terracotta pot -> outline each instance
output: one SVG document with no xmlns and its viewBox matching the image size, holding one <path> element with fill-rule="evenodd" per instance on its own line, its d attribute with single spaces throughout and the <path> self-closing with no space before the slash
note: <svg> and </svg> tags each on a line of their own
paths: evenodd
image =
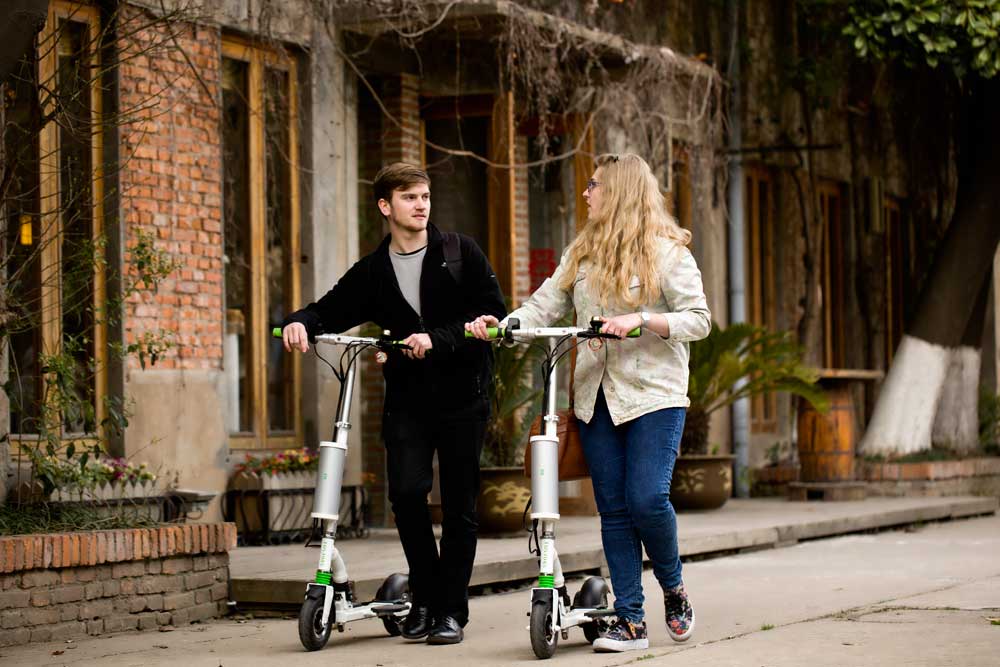
<svg viewBox="0 0 1000 667">
<path fill-rule="evenodd" d="M 522 519 L 526 505 L 531 495 L 530 482 L 524 475 L 522 467 L 486 467 L 481 469 L 481 482 L 477 505 L 477 509 L 480 534 L 489 535 L 516 533 L 522 531 Z"/>
<path fill-rule="evenodd" d="M 701 510 L 716 509 L 724 505 L 732 493 L 732 455 L 682 455 L 676 461 L 671 484 L 670 500 L 676 510 Z"/>
</svg>

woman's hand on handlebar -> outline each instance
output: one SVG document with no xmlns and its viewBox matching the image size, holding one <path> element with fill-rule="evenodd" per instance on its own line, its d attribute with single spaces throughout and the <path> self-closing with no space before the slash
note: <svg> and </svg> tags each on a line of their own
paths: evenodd
<svg viewBox="0 0 1000 667">
<path fill-rule="evenodd" d="M 481 315 L 471 322 L 465 323 L 465 330 L 473 334 L 474 337 L 483 340 L 491 340 L 487 330 L 488 326 L 494 328 L 499 326 L 499 321 L 495 316 L 489 315 Z"/>
<path fill-rule="evenodd" d="M 613 335 L 621 338 L 625 338 L 629 332 L 641 326 L 642 319 L 639 313 L 632 313 L 631 314 L 621 315 L 609 318 L 599 316 L 595 317 L 604 323 L 600 332 Z"/>
<path fill-rule="evenodd" d="M 297 349 L 304 353 L 308 352 L 309 346 L 308 335 L 305 327 L 302 323 L 294 322 L 286 326 L 282 331 L 282 337 L 284 345 L 286 351 L 291 351 Z"/>
</svg>

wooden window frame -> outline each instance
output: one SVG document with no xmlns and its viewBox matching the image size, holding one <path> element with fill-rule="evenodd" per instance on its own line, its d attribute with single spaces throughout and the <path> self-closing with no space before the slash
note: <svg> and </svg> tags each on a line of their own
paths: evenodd
<svg viewBox="0 0 1000 667">
<path fill-rule="evenodd" d="M 775 210 L 774 176 L 770 170 L 762 166 L 747 165 L 744 170 L 745 186 L 744 196 L 747 226 L 745 245 L 746 255 L 745 259 L 747 287 L 747 318 L 750 323 L 773 331 L 776 327 L 776 266 L 774 254 Z M 775 433 L 778 428 L 776 393 L 770 393 L 754 396 L 751 401 L 751 433 Z M 766 201 L 761 201 L 761 185 L 766 185 Z"/>
<path fill-rule="evenodd" d="M 692 189 L 689 153 L 688 149 L 684 144 L 675 141 L 672 146 L 671 167 L 671 189 L 668 195 L 670 212 L 675 218 L 679 226 L 693 232 Z"/>
<path fill-rule="evenodd" d="M 59 180 L 61 155 L 58 123 L 48 122 L 40 131 L 38 139 L 39 201 L 39 223 L 40 307 L 42 315 L 39 325 L 40 350 L 47 355 L 59 354 L 62 349 L 62 264 L 61 239 L 63 230 L 60 212 L 61 188 Z M 85 25 L 91 65 L 90 98 L 91 127 L 100 128 L 103 114 L 100 80 L 100 16 L 96 7 L 65 0 L 55 0 L 49 6 L 45 25 L 39 35 L 37 47 L 39 94 L 42 115 L 52 113 L 54 101 L 52 95 L 44 94 L 41 89 L 57 90 L 59 20 L 65 20 Z M 102 441 L 107 433 L 103 423 L 106 416 L 105 401 L 108 390 L 107 367 L 107 324 L 98 318 L 93 326 L 95 372 L 93 382 L 96 432 L 90 433 L 67 432 L 60 416 L 59 424 L 49 424 L 50 429 L 59 431 L 62 439 L 92 446 Z M 91 182 L 92 238 L 96 243 L 103 233 L 104 199 L 103 165 L 104 151 L 101 132 L 91 132 Z M 94 312 L 102 312 L 106 302 L 106 276 L 98 265 L 94 271 L 93 296 Z M 36 433 L 13 433 L 9 436 L 15 446 L 39 441 Z"/>
<path fill-rule="evenodd" d="M 819 212 L 823 220 L 822 292 L 823 336 L 823 362 L 825 367 L 831 369 L 844 368 L 846 363 L 845 347 L 846 343 L 843 324 L 845 305 L 844 263 L 845 255 L 843 241 L 846 223 L 845 212 L 846 192 L 842 183 L 832 180 L 823 180 L 816 185 L 816 193 Z"/>
<path fill-rule="evenodd" d="M 223 36 L 222 57 L 246 63 L 249 113 L 249 209 L 251 276 L 251 306 L 247 326 L 249 350 L 247 369 L 253 414 L 253 432 L 228 432 L 230 448 L 243 450 L 299 448 L 304 437 L 301 401 L 302 355 L 291 355 L 292 379 L 293 430 L 270 432 L 267 393 L 267 353 L 270 334 L 266 314 L 267 294 L 266 251 L 266 188 L 264 96 L 264 81 L 265 67 L 287 72 L 289 105 L 289 168 L 290 173 L 288 255 L 292 259 L 286 268 L 289 273 L 287 280 L 292 310 L 299 308 L 301 303 L 300 268 L 300 197 L 298 127 L 298 94 L 297 65 L 294 58 L 270 48 L 259 46 L 237 37 Z"/>
</svg>

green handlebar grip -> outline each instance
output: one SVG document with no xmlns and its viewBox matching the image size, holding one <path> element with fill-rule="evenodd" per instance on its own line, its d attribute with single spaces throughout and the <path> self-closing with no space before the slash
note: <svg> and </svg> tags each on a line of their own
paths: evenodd
<svg viewBox="0 0 1000 667">
<path fill-rule="evenodd" d="M 272 330 L 272 336 L 276 338 L 282 338 L 282 329 L 279 327 L 274 327 Z"/>
<path fill-rule="evenodd" d="M 496 327 L 487 327 L 487 333 L 490 338 L 500 338 L 500 328 Z M 472 332 L 466 331 L 464 333 L 465 338 L 473 338 L 474 336 Z"/>
<path fill-rule="evenodd" d="M 642 333 L 642 331 L 641 327 L 638 327 L 628 332 L 627 337 L 630 338 L 640 337 Z"/>
</svg>

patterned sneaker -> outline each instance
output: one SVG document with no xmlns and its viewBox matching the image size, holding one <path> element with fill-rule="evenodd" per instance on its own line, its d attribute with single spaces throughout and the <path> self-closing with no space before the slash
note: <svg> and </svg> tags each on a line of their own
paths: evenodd
<svg viewBox="0 0 1000 667">
<path fill-rule="evenodd" d="M 682 642 L 687 640 L 693 631 L 695 623 L 695 616 L 683 584 L 675 588 L 664 590 L 664 599 L 667 631 L 673 641 Z"/>
<path fill-rule="evenodd" d="M 617 619 L 607 632 L 593 642 L 593 649 L 598 652 L 622 652 L 630 650 L 647 649 L 649 645 L 645 621 L 635 624 L 625 619 Z"/>
</svg>

